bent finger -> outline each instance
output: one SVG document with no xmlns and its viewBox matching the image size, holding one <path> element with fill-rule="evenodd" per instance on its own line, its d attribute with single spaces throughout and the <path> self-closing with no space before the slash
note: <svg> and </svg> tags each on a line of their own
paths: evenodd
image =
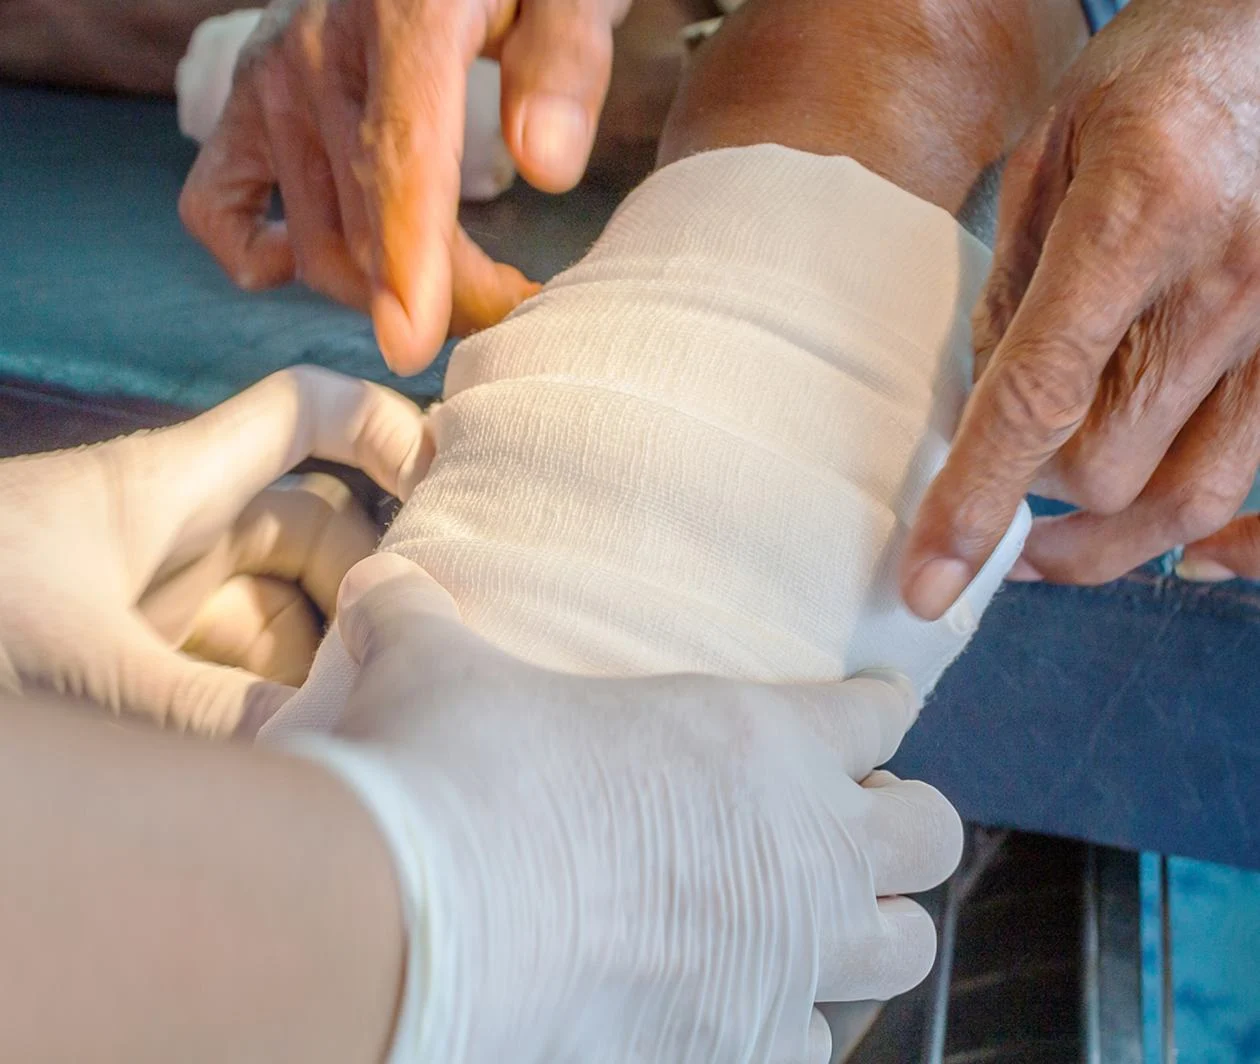
<svg viewBox="0 0 1260 1064">
<path fill-rule="evenodd" d="M 217 126 L 199 152 L 182 189 L 178 205 L 179 215 L 188 232 L 204 245 L 235 284 L 247 290 L 260 290 L 292 281 L 296 265 L 285 224 L 267 218 L 276 181 L 257 76 L 239 78 Z"/>
<path fill-rule="evenodd" d="M 271 683 L 242 670 L 194 660 L 162 643 L 135 618 L 117 627 L 110 637 L 109 657 L 119 663 L 115 710 L 141 715 L 166 728 L 211 737 L 251 734 L 292 695 L 293 689 L 282 684 Z"/>
<path fill-rule="evenodd" d="M 1253 482 L 1260 453 L 1260 427 L 1253 411 L 1260 398 L 1260 370 L 1248 366 L 1245 371 L 1227 375 L 1187 424 L 1137 500 L 1120 514 L 1106 516 L 1080 512 L 1035 523 L 1023 553 L 1025 576 L 1054 582 L 1091 585 L 1111 581 L 1178 545 L 1203 539 L 1224 527 L 1236 515 Z"/>
<path fill-rule="evenodd" d="M 829 1064 L 832 1057 L 832 1034 L 826 1019 L 817 1008 L 811 1008 L 808 1022 L 803 1033 L 790 1029 L 786 1022 L 780 1024 L 778 1035 L 769 1053 L 769 1064 Z"/>
<path fill-rule="evenodd" d="M 227 580 L 202 606 L 193 620 L 191 633 L 180 649 L 202 661 L 238 668 L 260 678 L 296 688 L 305 681 L 321 637 L 319 618 L 309 601 L 295 585 L 275 578 L 239 575 Z"/>
<path fill-rule="evenodd" d="M 461 336 L 497 324 L 521 303 L 538 292 L 542 286 L 528 279 L 517 269 L 509 265 L 495 262 L 467 234 L 461 226 L 455 232 L 452 256 L 453 294 L 450 328 L 453 335 Z"/>
<path fill-rule="evenodd" d="M 298 281 L 340 303 L 366 312 L 371 302 L 368 279 L 352 259 L 343 233 L 336 185 L 327 155 L 306 110 L 294 101 L 289 107 L 268 109 L 266 124 L 277 178 L 282 196 L 289 239 L 293 251 Z M 291 94 L 290 87 L 272 89 L 272 98 Z M 274 83 L 288 75 L 267 73 Z"/>
<path fill-rule="evenodd" d="M 338 590 L 349 569 L 374 552 L 379 538 L 377 530 L 344 482 L 328 474 L 315 473 L 266 489 L 247 506 L 233 528 L 231 538 L 231 562 L 234 573 L 275 578 L 299 586 L 325 618 L 332 618 L 335 613 Z"/>
<path fill-rule="evenodd" d="M 820 946 L 820 969 L 817 995 L 819 1000 L 837 1002 L 872 1000 L 885 1001 L 915 987 L 930 973 L 936 958 L 936 928 L 931 918 L 921 906 L 906 898 L 895 897 L 878 900 L 877 928 L 871 936 L 857 943 L 846 936 L 844 927 L 830 927 Z"/>
<path fill-rule="evenodd" d="M 841 683 L 790 685 L 773 689 L 778 695 L 786 697 L 798 720 L 839 762 L 850 779 L 860 781 L 893 756 L 918 713 L 920 699 L 909 679 L 893 670 L 869 670 Z"/>
<path fill-rule="evenodd" d="M 1239 578 L 1254 580 L 1260 579 L 1260 514 L 1248 514 L 1234 520 L 1214 535 L 1187 546 L 1176 571 L 1182 579 L 1200 582 L 1218 582 Z"/>
<path fill-rule="evenodd" d="M 1226 271 L 1196 275 L 1175 285 L 1142 314 L 1123 339 L 1114 360 L 1104 371 L 1098 397 L 1084 424 L 1053 459 L 1037 483 L 1037 492 L 1096 514 L 1117 514 L 1135 501 L 1169 451 L 1178 435 L 1229 369 L 1254 352 L 1258 338 L 1253 302 Z"/>
<path fill-rule="evenodd" d="M 338 602 L 337 627 L 346 650 L 357 665 L 365 667 L 382 654 L 402 646 L 409 655 L 432 652 L 458 628 L 460 619 L 458 608 L 449 593 L 423 569 L 399 555 L 384 550 L 355 566 L 343 581 Z"/>
<path fill-rule="evenodd" d="M 861 785 L 874 798 L 864 823 L 876 894 L 882 896 L 919 893 L 936 888 L 955 871 L 962 856 L 964 841 L 963 825 L 958 813 L 939 791 L 924 782 L 899 779 L 890 772 L 873 772 Z"/>
</svg>

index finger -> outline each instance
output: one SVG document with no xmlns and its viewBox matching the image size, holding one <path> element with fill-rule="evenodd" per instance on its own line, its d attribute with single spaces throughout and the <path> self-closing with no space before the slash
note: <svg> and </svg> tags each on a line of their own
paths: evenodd
<svg viewBox="0 0 1260 1064">
<path fill-rule="evenodd" d="M 948 460 L 923 501 L 910 536 L 902 572 L 902 592 L 909 609 L 929 621 L 941 617 L 973 579 L 1001 539 L 1040 469 L 1076 431 L 1092 405 L 1102 371 L 1130 326 L 1147 305 L 1163 271 L 1163 251 L 1148 235 L 1143 217 L 1144 197 L 1126 186 L 1101 163 L 1076 175 L 1048 232 L 1029 287 L 966 408 Z"/>
<path fill-rule="evenodd" d="M 412 5 L 382 5 L 369 56 L 366 115 L 362 126 L 366 163 L 359 168 L 376 253 L 372 315 L 379 343 L 387 363 L 398 373 L 416 373 L 430 362 L 446 339 L 452 306 L 451 263 L 457 225 L 467 72 L 482 43 L 462 7 L 437 0 L 424 0 Z"/>
<path fill-rule="evenodd" d="M 868 670 L 840 683 L 817 683 L 790 685 L 778 689 L 781 694 L 786 694 L 794 704 L 796 718 L 832 755 L 840 759 L 849 778 L 859 782 L 892 757 L 917 717 L 920 701 L 910 681 L 895 670 Z"/>
</svg>

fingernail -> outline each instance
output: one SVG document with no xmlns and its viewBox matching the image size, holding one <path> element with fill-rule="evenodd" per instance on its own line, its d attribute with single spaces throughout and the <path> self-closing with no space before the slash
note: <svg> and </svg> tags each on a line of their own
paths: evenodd
<svg viewBox="0 0 1260 1064">
<path fill-rule="evenodd" d="M 577 182 L 584 170 L 590 137 L 589 121 L 585 109 L 572 99 L 556 96 L 538 96 L 527 99 L 522 108 L 521 129 L 521 145 L 525 156 L 557 186 L 567 186 Z"/>
<path fill-rule="evenodd" d="M 973 576 L 971 568 L 960 559 L 948 558 L 939 558 L 929 562 L 922 567 L 912 580 L 906 594 L 907 604 L 921 617 L 928 620 L 935 620 L 943 616 L 967 587 Z"/>
<path fill-rule="evenodd" d="M 433 353 L 425 350 L 427 338 L 421 336 L 402 301 L 391 291 L 380 289 L 375 294 L 372 301 L 372 315 L 377 341 L 387 365 L 392 372 L 401 376 L 413 375 L 425 367 Z"/>
<path fill-rule="evenodd" d="M 1219 563 L 1209 559 L 1189 558 L 1183 558 L 1175 568 L 1176 575 L 1186 581 L 1213 583 L 1231 580 L 1236 578 L 1237 574 Z"/>
<path fill-rule="evenodd" d="M 1044 580 L 1044 576 L 1024 558 L 1020 556 L 1006 576 L 1007 581 L 1016 582 L 1040 582 Z"/>
</svg>

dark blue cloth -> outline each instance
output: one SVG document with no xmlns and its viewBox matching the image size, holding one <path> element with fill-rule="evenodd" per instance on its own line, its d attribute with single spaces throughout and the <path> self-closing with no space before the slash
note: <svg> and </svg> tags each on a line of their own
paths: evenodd
<svg viewBox="0 0 1260 1064">
<path fill-rule="evenodd" d="M 893 771 L 931 781 L 956 803 L 964 818 L 1130 848 L 1176 853 L 1219 862 L 1260 867 L 1260 585 L 1238 581 L 1217 585 L 1192 585 L 1151 567 L 1109 586 L 1093 589 L 1011 584 L 996 597 L 969 649 L 949 670 L 895 759 Z"/>
</svg>

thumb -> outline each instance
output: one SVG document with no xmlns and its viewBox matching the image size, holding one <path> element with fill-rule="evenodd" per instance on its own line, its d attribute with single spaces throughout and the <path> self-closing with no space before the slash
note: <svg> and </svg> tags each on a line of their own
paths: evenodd
<svg viewBox="0 0 1260 1064">
<path fill-rule="evenodd" d="M 1235 519 L 1218 532 L 1207 538 L 1186 546 L 1183 558 L 1177 566 L 1177 575 L 1186 580 L 1205 582 L 1220 582 L 1236 578 L 1255 579 L 1260 578 L 1260 514 L 1248 514 Z"/>
<path fill-rule="evenodd" d="M 398 554 L 383 551 L 359 562 L 347 574 L 339 591 L 336 622 L 341 638 L 354 663 L 364 668 L 388 650 L 401 648 L 409 654 L 438 641 L 428 637 L 432 628 L 440 627 L 445 641 L 450 639 L 451 622 L 460 623 L 458 608 L 449 593 L 423 569 Z"/>
<path fill-rule="evenodd" d="M 125 712 L 144 716 L 172 730 L 192 732 L 207 737 L 250 736 L 294 694 L 294 688 L 264 680 L 243 670 L 205 663 L 188 657 L 167 646 L 137 618 L 131 618 L 114 632 L 114 647 L 105 649 L 106 658 L 117 663 L 118 683 L 116 697 L 104 699 Z"/>
<path fill-rule="evenodd" d="M 613 16 L 608 0 L 538 0 L 525 6 L 501 50 L 502 92 L 502 120 L 504 136 L 522 174 L 539 189 L 557 194 L 576 185 L 585 171 L 610 78 L 613 48 L 612 33 Z"/>
</svg>

